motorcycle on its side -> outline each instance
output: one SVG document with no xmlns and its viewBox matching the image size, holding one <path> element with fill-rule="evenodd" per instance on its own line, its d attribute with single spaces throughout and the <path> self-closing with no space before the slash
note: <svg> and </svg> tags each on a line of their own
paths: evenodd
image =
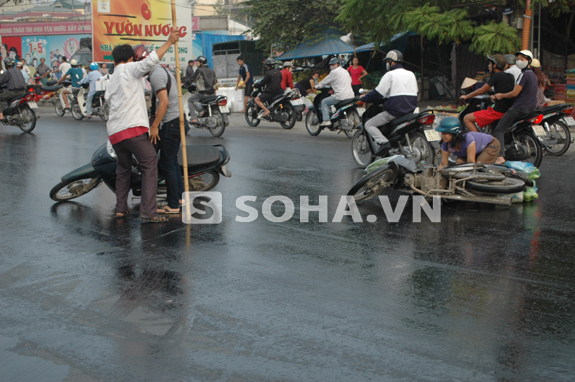
<svg viewBox="0 0 575 382">
<path fill-rule="evenodd" d="M 326 87 L 319 91 L 313 102 L 313 106 L 308 112 L 306 116 L 305 124 L 309 134 L 313 136 L 319 135 L 322 130 L 326 128 L 331 131 L 344 132 L 348 138 L 352 138 L 361 121 L 360 114 L 363 114 L 363 103 L 357 97 L 343 100 L 334 106 L 335 111 L 330 113 L 331 126 L 327 127 L 321 126 L 323 119 L 323 115 L 321 106 L 321 102 L 330 95 L 329 91 L 330 87 Z"/>
<path fill-rule="evenodd" d="M 87 113 L 87 98 L 89 91 L 90 84 L 83 84 L 75 96 L 75 98 L 71 105 L 71 110 L 73 117 L 77 120 L 81 120 L 88 116 Z M 109 115 L 109 107 L 104 98 L 104 92 L 99 91 L 94 94 L 92 102 L 92 115 L 98 115 L 104 122 L 108 121 Z"/>
<path fill-rule="evenodd" d="M 194 124 L 190 123 L 190 126 L 194 126 L 201 129 L 206 129 L 215 137 L 219 137 L 224 134 L 225 129 L 229 124 L 229 117 L 228 119 L 229 110 L 227 103 L 227 97 L 220 95 L 213 95 L 205 98 L 200 102 L 201 106 L 201 110 L 196 110 L 198 118 L 197 119 L 198 123 Z M 187 88 L 190 93 L 195 92 L 197 88 L 195 82 Z"/>
<path fill-rule="evenodd" d="M 292 98 L 296 94 L 297 89 L 290 90 L 278 95 L 272 99 L 269 103 L 265 103 L 266 107 L 270 110 L 270 114 L 266 117 L 260 118 L 260 114 L 264 111 L 260 109 L 255 102 L 255 98 L 261 93 L 261 89 L 257 88 L 259 81 L 254 85 L 256 88 L 252 93 L 251 98 L 248 102 L 245 113 L 245 119 L 249 126 L 254 127 L 258 126 L 262 119 L 272 122 L 278 122 L 285 129 L 293 129 L 297 119 L 297 114 L 295 109 L 291 102 Z"/>
<path fill-rule="evenodd" d="M 116 177 L 117 157 L 112 145 L 109 141 L 97 149 L 93 155 L 91 163 L 85 165 L 63 176 L 60 183 L 53 187 L 49 194 L 51 199 L 58 202 L 77 198 L 93 190 L 103 182 L 114 192 L 116 188 Z M 224 166 L 231 160 L 228 152 L 223 145 L 186 145 L 188 166 L 189 186 L 190 191 L 207 191 L 212 189 L 219 183 L 220 174 L 226 177 L 231 177 L 231 172 Z M 134 196 L 141 196 L 141 190 L 142 174 L 135 159 L 132 166 L 131 189 Z M 166 188 L 164 176 L 160 173 L 158 177 L 158 195 L 166 194 Z M 181 152 L 178 157 L 180 161 L 180 168 L 182 168 L 182 157 Z"/>
<path fill-rule="evenodd" d="M 36 126 L 36 122 L 40 117 L 36 115 L 35 111 L 38 107 L 35 101 L 35 94 L 32 87 L 28 86 L 24 95 L 10 99 L 6 101 L 2 101 L 2 107 L 4 118 L 1 123 L 5 125 L 16 126 L 26 133 L 31 133 Z M 4 90 L 8 88 L 4 84 L 0 89 Z"/>
<path fill-rule="evenodd" d="M 440 170 L 433 166 L 418 167 L 410 160 L 400 155 L 388 158 L 387 163 L 369 173 L 362 178 L 349 190 L 348 195 L 352 196 L 356 202 L 366 201 L 382 193 L 387 189 L 393 189 L 413 195 L 420 195 L 428 199 L 438 195 L 441 199 L 504 205 L 511 205 L 514 195 L 533 185 L 533 181 L 528 178 L 527 174 L 504 166 L 475 163 L 465 164 L 444 168 Z"/>
</svg>

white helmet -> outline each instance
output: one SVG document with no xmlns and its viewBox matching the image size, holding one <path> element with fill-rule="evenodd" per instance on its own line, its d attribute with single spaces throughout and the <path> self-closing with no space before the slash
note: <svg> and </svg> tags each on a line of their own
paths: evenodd
<svg viewBox="0 0 575 382">
<path fill-rule="evenodd" d="M 78 64 L 77 60 L 73 59 L 70 61 L 70 65 L 73 66 L 77 66 Z"/>
<path fill-rule="evenodd" d="M 528 57 L 530 62 L 533 61 L 533 54 L 528 50 L 523 50 L 515 53 L 515 57 L 516 56 L 520 54 L 521 54 Z"/>
</svg>

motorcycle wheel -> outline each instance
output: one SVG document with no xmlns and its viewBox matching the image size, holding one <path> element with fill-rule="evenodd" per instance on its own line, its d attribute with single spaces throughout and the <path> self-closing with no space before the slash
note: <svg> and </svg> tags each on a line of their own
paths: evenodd
<svg viewBox="0 0 575 382">
<path fill-rule="evenodd" d="M 257 106 L 254 104 L 249 104 L 245 112 L 245 119 L 249 126 L 254 127 L 258 126 L 261 121 L 262 120 L 258 119 L 258 115 Z"/>
<path fill-rule="evenodd" d="M 71 107 L 72 116 L 77 120 L 81 120 L 85 117 L 84 116 L 81 111 L 78 103 L 76 102 L 75 101 Z"/>
<path fill-rule="evenodd" d="M 380 194 L 388 185 L 381 182 L 387 182 L 396 176 L 396 170 L 390 166 L 386 165 L 368 174 L 361 179 L 349 190 L 348 195 L 352 196 L 356 202 L 364 201 L 372 198 Z"/>
<path fill-rule="evenodd" d="M 344 130 L 345 133 L 348 138 L 351 139 L 353 138 L 354 132 L 357 128 L 357 126 L 361 123 L 361 119 L 357 111 L 356 110 L 352 110 L 347 116 L 347 120 L 348 124 L 352 124 L 354 127 L 350 130 Z"/>
<path fill-rule="evenodd" d="M 223 117 L 219 109 L 220 108 L 216 109 L 214 108 L 212 112 L 213 117 L 214 117 L 220 122 L 217 122 L 222 124 L 217 126 L 213 128 L 208 128 L 209 132 L 215 137 L 219 137 L 224 133 L 225 129 L 225 124 L 223 121 Z"/>
<path fill-rule="evenodd" d="M 373 156 L 368 143 L 367 138 L 361 129 L 354 133 L 352 140 L 352 155 L 357 164 L 362 167 L 366 167 L 368 165 L 372 162 Z"/>
<path fill-rule="evenodd" d="M 420 153 L 420 157 L 414 159 L 417 160 L 416 164 L 422 161 L 427 165 L 434 165 L 435 159 L 435 151 L 422 132 L 417 131 L 410 134 L 409 137 L 411 141 L 413 147 Z"/>
<path fill-rule="evenodd" d="M 309 110 L 306 116 L 305 125 L 308 132 L 311 136 L 315 136 L 319 135 L 321 131 L 319 121 L 317 117 L 316 112 L 315 110 Z"/>
<path fill-rule="evenodd" d="M 506 178 L 505 180 L 499 181 L 488 181 L 470 180 L 466 181 L 466 188 L 477 191 L 482 192 L 496 194 L 511 194 L 520 192 L 524 191 L 526 187 L 525 182 L 519 179 L 511 178 Z"/>
<path fill-rule="evenodd" d="M 22 119 L 27 122 L 23 124 L 19 124 L 18 127 L 25 133 L 29 133 L 33 131 L 36 125 L 37 120 L 35 112 L 27 105 L 25 105 L 20 108 L 20 113 L 22 117 Z"/>
<path fill-rule="evenodd" d="M 549 132 L 546 138 L 548 146 L 543 146 L 544 150 L 550 155 L 555 156 L 560 156 L 564 154 L 570 147 L 571 139 L 570 131 L 567 125 L 561 121 L 556 121 L 549 126 Z M 555 139 L 556 143 L 551 144 L 548 142 Z"/>
<path fill-rule="evenodd" d="M 62 117 L 66 114 L 65 113 L 64 109 L 59 99 L 57 99 L 55 105 L 55 110 L 56 114 L 60 117 Z"/>
<path fill-rule="evenodd" d="M 61 182 L 54 186 L 50 192 L 50 198 L 55 201 L 64 201 L 74 199 L 87 193 L 91 191 L 100 185 L 102 181 L 101 177 L 99 175 L 95 177 L 65 182 Z"/>
<path fill-rule="evenodd" d="M 285 111 L 288 115 L 288 120 L 283 122 L 280 122 L 280 125 L 285 129 L 292 129 L 295 125 L 297 116 L 294 107 L 290 104 L 288 103 L 283 105 L 284 113 Z"/>
<path fill-rule="evenodd" d="M 220 176 L 218 172 L 213 170 L 204 173 L 195 175 L 189 176 L 189 187 L 190 191 L 198 192 L 201 191 L 208 191 L 214 188 L 219 182 Z"/>
<path fill-rule="evenodd" d="M 528 131 L 521 131 L 515 134 L 516 141 L 525 146 L 530 150 L 530 157 L 524 161 L 532 164 L 536 167 L 539 167 L 542 161 L 543 155 L 543 150 L 541 144 L 534 134 Z"/>
<path fill-rule="evenodd" d="M 103 107 L 101 112 L 100 117 L 104 122 L 107 122 L 109 118 L 109 106 L 105 103 Z"/>
</svg>

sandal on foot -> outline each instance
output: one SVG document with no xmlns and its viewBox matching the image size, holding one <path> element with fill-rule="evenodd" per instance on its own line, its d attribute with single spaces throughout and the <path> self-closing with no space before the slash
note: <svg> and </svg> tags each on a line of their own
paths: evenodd
<svg viewBox="0 0 575 382">
<path fill-rule="evenodd" d="M 115 216 L 113 217 L 118 218 L 122 218 L 128 215 L 129 213 L 129 211 L 127 211 L 123 213 L 115 213 Z"/>
<path fill-rule="evenodd" d="M 158 215 L 155 216 L 151 218 L 140 218 L 140 220 L 141 224 L 156 223 L 163 223 L 168 221 L 168 219 L 162 216 Z"/>
<path fill-rule="evenodd" d="M 164 207 L 157 209 L 157 213 L 160 214 L 178 214 L 180 213 L 180 209 L 179 208 L 173 209 L 167 206 L 164 206 Z"/>
</svg>

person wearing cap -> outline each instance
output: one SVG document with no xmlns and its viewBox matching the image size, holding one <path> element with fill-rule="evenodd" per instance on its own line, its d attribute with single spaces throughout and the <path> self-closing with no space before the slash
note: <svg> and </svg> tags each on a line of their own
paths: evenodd
<svg viewBox="0 0 575 382">
<path fill-rule="evenodd" d="M 210 68 L 207 62 L 207 58 L 204 56 L 198 56 L 196 60 L 198 62 L 199 66 L 193 74 L 184 85 L 184 87 L 188 88 L 195 83 L 197 91 L 190 96 L 188 100 L 189 114 L 191 118 L 189 123 L 197 125 L 198 124 L 197 117 L 197 111 L 202 111 L 201 101 L 206 98 L 215 94 L 216 91 L 217 79 L 215 71 Z"/>
<path fill-rule="evenodd" d="M 263 79 L 255 84 L 253 85 L 258 88 L 266 87 L 254 100 L 257 105 L 262 109 L 263 113 L 257 118 L 262 118 L 267 117 L 270 113 L 269 109 L 265 105 L 266 102 L 271 102 L 274 97 L 283 93 L 283 90 L 281 84 L 283 77 L 281 72 L 274 68 L 274 59 L 268 58 L 265 62 L 266 72 Z"/>
<path fill-rule="evenodd" d="M 513 74 L 503 72 L 507 68 L 507 63 L 503 55 L 499 54 L 492 56 L 488 56 L 488 65 L 491 75 L 487 84 L 467 95 L 462 95 L 460 98 L 464 100 L 478 96 L 487 92 L 494 88 L 495 93 L 507 93 L 513 91 L 515 84 Z M 475 132 L 479 131 L 476 126 L 483 127 L 490 125 L 494 122 L 500 120 L 508 109 L 513 105 L 513 99 L 503 99 L 495 102 L 494 106 L 487 109 L 468 114 L 464 118 L 465 127 L 470 131 Z"/>
<path fill-rule="evenodd" d="M 15 61 L 9 57 L 3 60 L 6 70 L 0 77 L 0 85 L 6 85 L 8 89 L 0 94 L 0 121 L 4 120 L 4 118 L 1 101 L 8 101 L 12 99 L 26 94 L 26 83 L 21 70 L 15 67 Z"/>
<path fill-rule="evenodd" d="M 66 106 L 64 110 L 70 109 L 69 101 L 67 94 L 73 94 L 73 88 L 79 88 L 80 86 L 79 82 L 84 78 L 82 68 L 79 68 L 77 61 L 73 59 L 70 63 L 71 67 L 67 72 L 63 73 L 62 77 L 58 81 L 59 84 L 66 80 L 69 75 L 72 83 L 70 87 L 63 89 L 62 90 L 63 97 L 65 102 Z"/>
<path fill-rule="evenodd" d="M 20 70 L 24 78 L 26 84 L 29 84 L 30 82 L 30 78 L 28 74 L 23 70 L 24 65 L 20 62 L 17 62 L 16 64 L 16 68 Z"/>
<path fill-rule="evenodd" d="M 546 75 L 542 72 L 541 67 L 540 61 L 537 59 L 533 59 L 531 66 L 537 78 L 538 87 L 537 96 L 537 101 L 536 108 L 539 109 L 545 106 L 547 102 L 544 95 L 545 88 L 548 80 Z"/>
<path fill-rule="evenodd" d="M 243 84 L 245 88 L 244 93 L 244 108 L 239 113 L 245 113 L 246 108 L 250 98 L 253 91 L 253 87 L 254 81 L 253 76 L 249 67 L 245 62 L 245 58 L 241 55 L 237 57 L 237 62 L 239 66 L 239 73 L 235 89 L 237 91 L 240 85 Z"/>
<path fill-rule="evenodd" d="M 283 70 L 281 70 L 282 76 L 282 81 L 281 86 L 284 91 L 286 90 L 289 85 L 290 89 L 294 89 L 293 79 L 292 68 L 292 63 L 289 61 L 287 61 L 283 63 Z"/>
<path fill-rule="evenodd" d="M 413 112 L 417 106 L 417 97 L 418 89 L 416 77 L 411 71 L 405 70 L 401 64 L 403 60 L 403 54 L 397 50 L 390 50 L 384 60 L 387 71 L 376 88 L 361 98 L 364 103 L 377 103 L 382 97 L 388 99 L 386 103 L 386 110 L 378 114 L 366 122 L 365 127 L 375 142 L 379 144 L 379 150 L 373 155 L 381 157 L 387 155 L 391 147 L 388 140 L 379 128 L 384 126 L 397 118 Z"/>
<path fill-rule="evenodd" d="M 323 117 L 323 121 L 320 126 L 324 126 L 328 127 L 332 125 L 330 118 L 330 107 L 348 99 L 353 99 L 355 96 L 351 84 L 351 78 L 347 72 L 347 71 L 340 67 L 340 62 L 336 56 L 329 61 L 330 69 L 330 73 L 320 82 L 315 87 L 316 89 L 320 89 L 330 84 L 334 94 L 329 97 L 324 98 L 321 103 Z"/>
<path fill-rule="evenodd" d="M 517 58 L 516 63 L 517 67 L 523 71 L 517 79 L 513 91 L 505 93 L 497 93 L 491 98 L 494 100 L 511 99 L 515 99 L 511 108 L 509 108 L 496 127 L 493 134 L 502 144 L 500 155 L 496 163 L 501 164 L 505 162 L 504 153 L 504 135 L 512 124 L 516 121 L 527 117 L 535 110 L 537 101 L 537 78 L 534 72 L 529 66 L 533 60 L 533 56 L 531 52 L 527 50 L 523 50 L 516 53 Z"/>
<path fill-rule="evenodd" d="M 439 125 L 435 130 L 441 133 L 442 141 L 441 149 L 442 153 L 441 161 L 438 170 L 440 170 L 448 165 L 449 157 L 451 153 L 457 156 L 456 164 L 475 163 L 494 164 L 499 154 L 501 144 L 498 139 L 488 134 L 474 132 L 462 133 L 461 122 L 455 117 L 446 117 L 440 121 Z"/>
<path fill-rule="evenodd" d="M 139 45 L 134 48 L 129 45 L 117 45 L 112 52 L 115 67 L 104 96 L 109 107 L 109 118 L 107 122 L 107 132 L 109 140 L 117 154 L 116 183 L 116 199 L 115 216 L 120 218 L 128 214 L 128 197 L 130 190 L 133 157 L 135 157 L 142 173 L 140 216 L 141 223 L 158 223 L 167 222 L 166 218 L 157 214 L 157 205 L 156 201 L 158 176 L 157 166 L 158 158 L 149 133 L 149 120 L 144 88 L 143 76 L 150 72 L 160 61 L 171 46 L 179 40 L 179 34 L 177 30 L 173 30 L 165 43 L 158 49 L 150 53 L 144 45 Z"/>
<path fill-rule="evenodd" d="M 516 56 L 512 54 L 508 54 L 504 56 L 508 65 L 508 69 L 504 71 L 513 75 L 516 82 L 521 73 L 521 69 L 519 69 L 516 65 Z"/>
<path fill-rule="evenodd" d="M 96 83 L 103 75 L 98 69 L 99 67 L 97 63 L 93 62 L 90 65 L 91 72 L 79 82 L 79 85 L 82 85 L 88 82 L 90 86 L 86 101 L 86 109 L 87 119 L 91 118 L 92 114 L 92 104 L 94 96 L 96 93 Z"/>
</svg>

